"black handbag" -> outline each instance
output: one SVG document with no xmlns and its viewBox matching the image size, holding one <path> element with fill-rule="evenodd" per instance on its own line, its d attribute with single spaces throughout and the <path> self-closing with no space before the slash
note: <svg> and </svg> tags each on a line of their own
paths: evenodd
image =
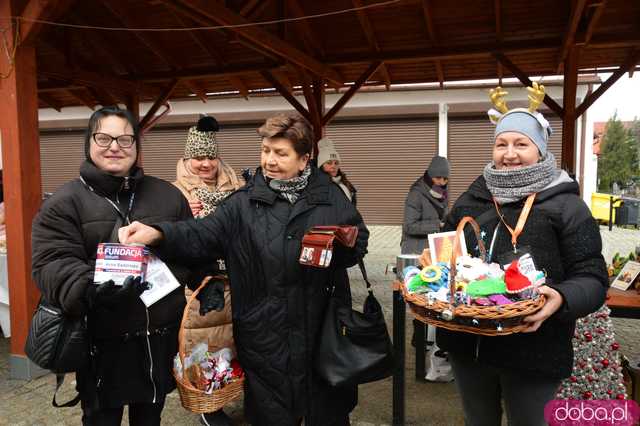
<svg viewBox="0 0 640 426">
<path fill-rule="evenodd" d="M 89 360 L 89 344 L 87 336 L 86 317 L 70 317 L 66 315 L 58 308 L 41 299 L 33 316 L 25 346 L 25 353 L 31 361 L 40 367 L 51 371 L 57 374 L 61 374 L 78 371 L 87 365 Z"/>
<path fill-rule="evenodd" d="M 362 260 L 359 265 L 367 286 L 368 294 L 365 300 L 362 313 L 352 309 L 351 305 L 337 297 L 330 297 L 322 327 L 314 362 L 314 368 L 317 374 L 333 386 L 355 385 L 379 380 L 392 375 L 394 366 L 393 348 L 381 307 L 374 295 Z"/>
</svg>

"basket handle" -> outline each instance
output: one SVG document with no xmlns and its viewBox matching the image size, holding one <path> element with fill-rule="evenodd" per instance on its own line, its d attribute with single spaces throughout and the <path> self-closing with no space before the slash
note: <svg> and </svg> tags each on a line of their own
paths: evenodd
<svg viewBox="0 0 640 426">
<path fill-rule="evenodd" d="M 455 293 L 456 262 L 458 257 L 457 252 L 460 247 L 460 236 L 464 231 L 465 224 L 470 224 L 474 232 L 482 258 L 486 261 L 486 248 L 480 236 L 480 229 L 478 223 L 470 216 L 466 216 L 458 223 L 454 240 L 453 249 L 450 264 L 450 273 L 449 278 L 451 297 L 452 303 Z"/>
<path fill-rule="evenodd" d="M 193 301 L 200 292 L 208 283 L 212 279 L 217 279 L 226 280 L 227 278 L 223 276 L 218 275 L 214 276 L 208 276 L 203 279 L 201 283 L 188 299 L 185 307 L 180 325 L 178 336 L 178 354 L 182 365 L 184 368 L 185 348 L 185 343 L 184 339 L 186 322 L 191 305 Z M 190 381 L 185 379 L 182 383 L 187 387 L 193 390 L 199 390 L 193 386 Z M 184 376 L 184 370 L 183 372 L 183 378 Z"/>
</svg>

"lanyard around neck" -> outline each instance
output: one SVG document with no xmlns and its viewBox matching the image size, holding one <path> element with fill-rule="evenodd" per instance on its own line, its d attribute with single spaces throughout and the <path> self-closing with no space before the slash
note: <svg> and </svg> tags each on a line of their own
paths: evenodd
<svg viewBox="0 0 640 426">
<path fill-rule="evenodd" d="M 519 216 L 515 229 L 507 224 L 497 202 L 494 197 L 493 200 L 498 216 L 507 229 L 510 233 L 512 238 L 511 237 L 512 246 L 513 244 L 514 254 L 516 251 L 517 239 L 522 232 L 525 224 L 532 208 L 536 194 L 535 193 L 528 196 L 526 200 L 525 204 Z"/>
<path fill-rule="evenodd" d="M 102 197 L 111 204 L 118 214 L 122 219 L 125 224 L 130 224 L 130 220 L 129 216 L 134 202 L 135 197 L 135 193 L 136 192 L 132 191 L 129 199 L 128 207 L 126 213 L 123 213 L 117 205 L 117 204 L 107 197 L 97 194 L 93 187 L 86 182 L 82 176 L 80 176 L 81 182 L 93 193 Z"/>
</svg>

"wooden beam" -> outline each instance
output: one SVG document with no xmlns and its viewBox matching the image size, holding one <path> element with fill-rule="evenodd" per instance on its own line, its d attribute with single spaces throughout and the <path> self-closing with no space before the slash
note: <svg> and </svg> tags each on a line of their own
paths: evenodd
<svg viewBox="0 0 640 426">
<path fill-rule="evenodd" d="M 635 68 L 636 64 L 640 61 L 640 49 L 635 49 L 629 56 L 622 66 L 617 70 L 591 94 L 585 98 L 581 104 L 576 110 L 576 116 L 578 117 L 584 113 L 591 105 L 628 71 Z"/>
<path fill-rule="evenodd" d="M 38 95 L 39 99 L 52 108 L 59 112 L 61 112 L 62 107 L 61 103 L 51 96 L 51 94 L 45 93 L 39 93 Z"/>
<path fill-rule="evenodd" d="M 494 0 L 494 7 L 495 25 L 496 42 L 500 43 L 502 42 L 502 15 L 501 0 Z"/>
<path fill-rule="evenodd" d="M 38 108 L 36 50 L 32 45 L 23 45 L 17 49 L 13 61 L 5 54 L 0 55 L 0 69 L 5 73 L 12 68 L 8 76 L 0 81 L 0 135 L 2 146 L 3 180 L 7 247 L 7 261 L 11 330 L 9 366 L 19 365 L 29 370 L 29 362 L 24 354 L 24 347 L 30 324 L 39 296 L 39 291 L 32 280 L 31 261 L 31 227 L 33 219 L 41 204 L 41 169 L 38 124 Z M 1 1 L 0 6 L 0 16 L 8 17 L 18 15 L 18 11 L 12 8 L 12 1 Z M 8 34 L 13 34 L 14 21 L 8 21 L 2 24 L 8 27 Z M 8 50 L 12 50 L 15 38 L 9 36 L 6 41 Z M 34 27 L 31 33 L 35 40 L 38 30 Z M 18 373 L 12 369 L 11 375 Z"/>
<path fill-rule="evenodd" d="M 427 31 L 432 47 L 438 46 L 438 39 L 433 19 L 432 4 L 430 0 L 422 0 L 422 8 L 425 24 Z M 443 67 L 440 59 L 435 59 L 434 64 L 440 88 L 443 88 L 444 83 L 445 79 Z"/>
<path fill-rule="evenodd" d="M 329 66 L 342 66 L 380 60 L 389 63 L 411 62 L 417 60 L 434 60 L 438 59 L 446 60 L 482 58 L 490 57 L 495 52 L 506 54 L 548 53 L 557 50 L 561 40 L 555 37 L 533 39 L 525 42 L 521 41 L 506 41 L 499 43 L 468 44 L 463 46 L 451 47 L 440 46 L 432 48 L 428 48 L 401 50 L 386 50 L 378 54 L 364 51 L 354 53 L 327 55 L 326 61 Z M 636 37 L 602 36 L 593 39 L 589 47 L 596 48 L 608 48 L 635 47 L 640 45 L 640 34 Z"/>
<path fill-rule="evenodd" d="M 557 63 L 557 72 L 559 73 L 561 68 L 568 53 L 575 40 L 576 32 L 586 4 L 586 0 L 574 0 L 573 6 L 567 28 L 564 35 L 562 44 Z"/>
<path fill-rule="evenodd" d="M 150 36 L 148 32 L 128 31 L 136 38 L 149 50 L 169 66 L 175 69 L 180 68 L 178 60 L 172 57 L 167 49 L 167 46 L 162 44 L 158 41 Z M 119 23 L 120 26 L 127 28 L 135 28 L 139 25 L 133 18 L 131 14 L 126 12 L 126 6 L 122 5 L 119 6 L 117 1 L 113 0 L 100 0 L 103 5 Z"/>
<path fill-rule="evenodd" d="M 97 103 L 94 98 L 93 98 L 85 92 L 84 88 L 72 88 L 65 91 L 68 93 L 81 103 L 88 107 L 89 109 L 93 110 Z M 39 89 L 39 93 L 41 93 L 40 91 Z"/>
<path fill-rule="evenodd" d="M 245 17 L 250 14 L 253 9 L 260 3 L 260 0 L 247 0 L 247 1 L 242 7 L 240 11 L 240 15 L 244 17 Z M 263 1 L 263 3 L 267 3 L 265 2 Z"/>
<path fill-rule="evenodd" d="M 133 93 L 126 97 L 125 104 L 127 109 L 131 112 L 135 119 L 138 123 L 140 119 L 140 101 L 138 93 Z"/>
<path fill-rule="evenodd" d="M 102 106 L 109 106 L 116 105 L 120 102 L 108 91 L 98 87 L 89 87 L 88 89 L 91 94 L 97 99 Z"/>
<path fill-rule="evenodd" d="M 301 83 L 303 92 L 307 106 L 307 109 L 310 115 L 311 119 L 311 123 L 314 127 L 314 129 L 319 126 L 321 127 L 321 118 L 320 113 L 318 107 L 318 102 L 316 102 L 311 85 L 311 79 L 307 73 L 302 69 L 298 68 L 298 73 L 299 79 Z"/>
<path fill-rule="evenodd" d="M 297 111 L 306 119 L 312 123 L 312 118 L 308 110 L 306 110 L 304 106 L 294 97 L 292 93 L 288 91 L 286 87 L 271 74 L 271 72 L 265 70 L 260 72 L 263 78 L 271 84 Z"/>
<path fill-rule="evenodd" d="M 204 35 L 202 31 L 188 31 L 189 34 L 194 42 L 214 60 L 215 64 L 221 66 L 226 65 L 226 62 L 221 53 L 222 49 L 218 46 L 213 45 L 210 37 L 208 38 Z M 173 14 L 173 15 L 182 27 L 197 27 L 197 23 L 189 17 L 179 14 Z M 166 8 L 173 11 L 170 7 Z"/>
<path fill-rule="evenodd" d="M 495 52 L 494 55 L 499 62 L 512 73 L 515 77 L 519 79 L 524 86 L 529 87 L 532 85 L 532 81 L 513 63 L 503 54 L 499 52 Z M 546 94 L 544 99 L 544 103 L 553 111 L 559 116 L 562 117 L 564 116 L 564 112 L 561 106 L 547 94 Z"/>
<path fill-rule="evenodd" d="M 144 117 L 140 122 L 140 126 L 139 126 L 142 132 L 145 128 L 150 122 L 154 117 L 159 108 L 167 102 L 176 86 L 178 86 L 179 80 L 177 79 L 172 80 L 160 94 L 154 103 L 151 107 L 147 112 Z"/>
<path fill-rule="evenodd" d="M 317 52 L 320 57 L 324 57 L 324 50 L 319 41 L 320 40 L 312 26 L 312 22 L 309 20 L 300 20 L 294 22 L 295 27 L 297 28 L 301 38 L 304 40 L 306 45 L 308 45 L 308 53 Z M 287 6 L 293 17 L 298 17 L 307 16 L 302 6 L 298 0 L 287 0 Z"/>
<path fill-rule="evenodd" d="M 438 78 L 440 88 L 442 89 L 445 80 L 443 68 L 441 62 L 442 61 L 436 60 L 435 63 L 436 71 Z"/>
<path fill-rule="evenodd" d="M 333 106 L 325 115 L 322 120 L 323 126 L 326 126 L 335 116 L 342 108 L 357 92 L 362 86 L 376 71 L 381 64 L 382 63 L 378 61 L 371 64 L 352 86 L 343 95 Z"/>
<path fill-rule="evenodd" d="M 204 103 L 206 103 L 208 99 L 206 94 L 206 90 L 205 90 L 196 82 L 188 80 L 182 80 L 182 83 L 194 94 Z"/>
<path fill-rule="evenodd" d="M 248 99 L 249 95 L 249 91 L 246 85 L 242 79 L 240 77 L 236 76 L 229 76 L 227 78 L 232 86 L 236 88 L 239 91 L 240 95 L 246 99 Z"/>
<path fill-rule="evenodd" d="M 35 44 L 38 37 L 45 25 L 40 22 L 34 22 L 46 20 L 54 21 L 65 13 L 75 0 L 29 0 L 20 16 L 22 18 L 19 25 L 20 29 L 21 44 Z"/>
<path fill-rule="evenodd" d="M 585 46 L 589 44 L 593 35 L 593 33 L 604 11 L 606 6 L 607 0 L 600 0 L 600 4 L 596 5 L 592 15 L 589 21 L 585 35 L 584 42 Z"/>
<path fill-rule="evenodd" d="M 361 26 L 371 49 L 379 54 L 381 50 L 372 25 L 369 18 L 364 10 L 357 10 L 356 13 Z M 387 66 L 383 63 L 380 68 L 380 72 L 386 88 L 388 90 L 390 89 L 391 79 Z M 362 0 L 352 0 L 352 3 L 355 8 L 359 8 L 363 7 Z"/>
<path fill-rule="evenodd" d="M 79 70 L 49 70 L 41 66 L 38 69 L 38 75 L 57 80 L 64 81 L 89 87 L 101 88 L 119 93 L 126 93 L 138 90 L 139 85 L 133 81 L 104 75 L 89 71 Z"/>
<path fill-rule="evenodd" d="M 563 98 L 563 109 L 564 113 L 563 120 L 562 143 L 562 168 L 571 174 L 575 174 L 575 135 L 577 114 L 576 113 L 576 103 L 577 83 L 580 48 L 573 46 L 569 50 L 565 58 L 564 67 Z"/>
<path fill-rule="evenodd" d="M 316 75 L 326 78 L 337 84 L 343 84 L 342 79 L 336 71 L 263 29 L 255 26 L 250 26 L 246 27 L 238 27 L 231 29 L 246 39 L 268 51 L 280 56 L 293 63 L 308 70 Z M 250 23 L 249 21 L 241 16 L 236 14 L 219 4 L 205 0 L 174 0 L 174 4 L 179 4 L 184 8 L 196 13 L 222 25 L 237 25 Z"/>
<path fill-rule="evenodd" d="M 286 70 L 282 69 L 275 69 L 271 71 L 271 72 L 277 79 L 289 92 L 293 93 L 293 91 L 294 91 L 292 82 L 291 82 L 287 73 Z"/>
</svg>

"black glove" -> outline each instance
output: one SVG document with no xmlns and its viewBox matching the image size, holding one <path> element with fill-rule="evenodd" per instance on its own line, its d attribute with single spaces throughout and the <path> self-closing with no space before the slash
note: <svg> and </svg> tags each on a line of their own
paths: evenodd
<svg viewBox="0 0 640 426">
<path fill-rule="evenodd" d="M 125 280 L 122 286 L 116 286 L 112 279 L 98 285 L 90 284 L 88 291 L 89 306 L 92 308 L 97 306 L 112 309 L 121 304 L 126 303 L 140 296 L 150 285 L 146 282 L 141 282 L 141 277 L 128 276 Z"/>
<path fill-rule="evenodd" d="M 208 282 L 206 286 L 198 293 L 196 297 L 200 303 L 200 307 L 199 312 L 202 317 L 213 310 L 220 311 L 224 308 L 225 301 L 224 296 L 224 282 L 220 280 L 214 281 L 213 280 Z"/>
</svg>

